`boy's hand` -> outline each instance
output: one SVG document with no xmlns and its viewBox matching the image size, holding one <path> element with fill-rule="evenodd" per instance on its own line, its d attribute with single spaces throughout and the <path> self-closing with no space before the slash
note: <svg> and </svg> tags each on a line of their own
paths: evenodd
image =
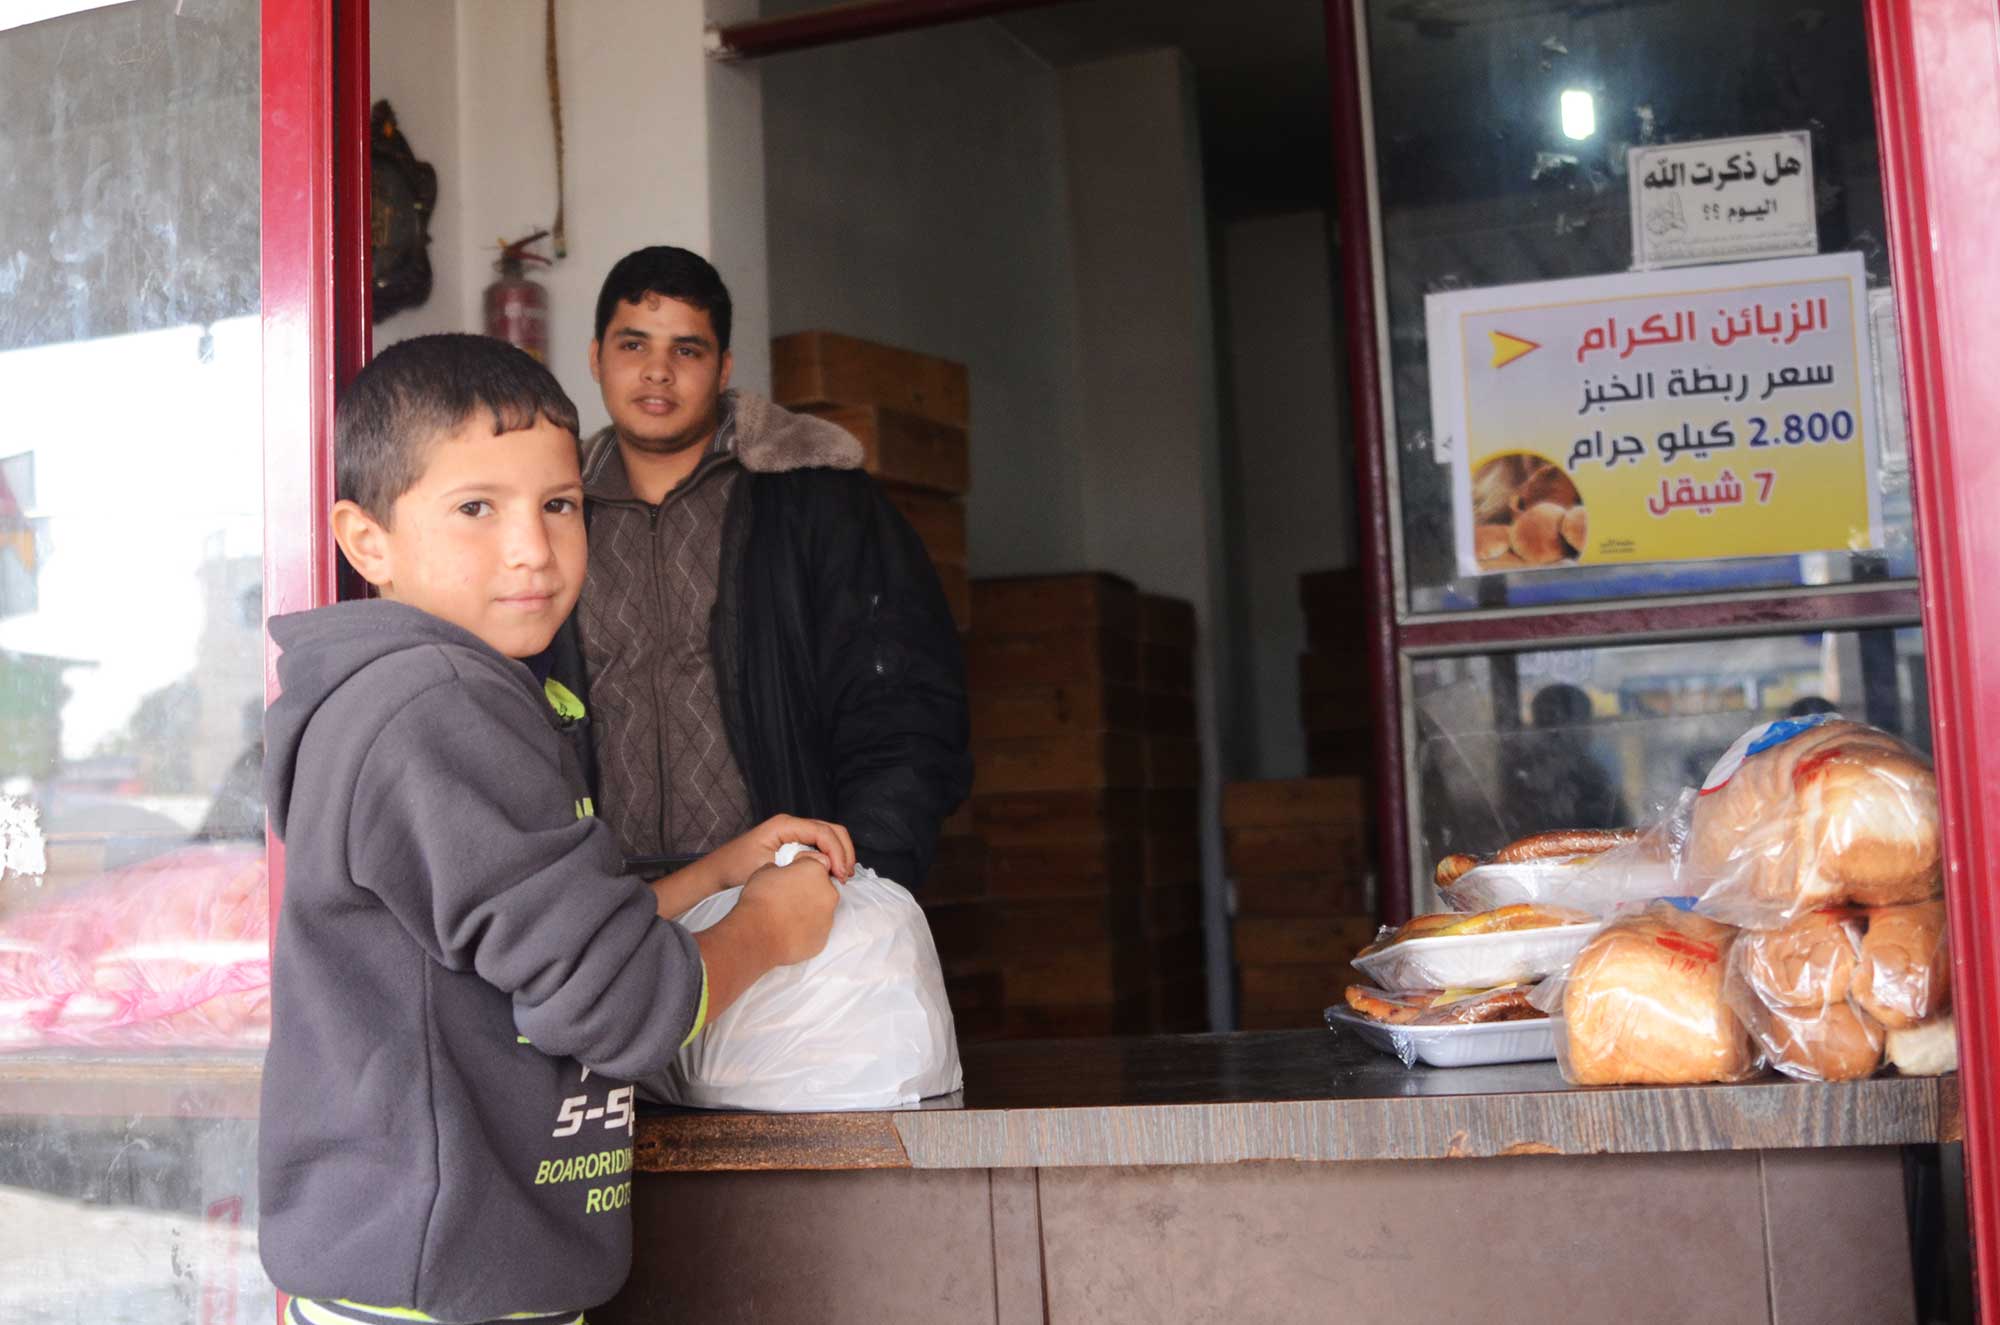
<svg viewBox="0 0 2000 1325">
<path fill-rule="evenodd" d="M 713 852 L 723 888 L 743 883 L 764 866 L 769 865 L 778 849 L 788 842 L 801 842 L 824 857 L 834 878 L 843 881 L 852 875 L 856 861 L 852 839 L 845 828 L 837 824 L 783 814 L 774 816 Z"/>
<path fill-rule="evenodd" d="M 787 866 L 766 865 L 755 872 L 746 884 L 735 910 L 750 908 L 766 938 L 774 967 L 806 961 L 824 949 L 840 894 L 824 857 L 808 852 Z"/>
<path fill-rule="evenodd" d="M 718 1016 L 770 969 L 807 960 L 824 949 L 840 895 L 823 857 L 809 852 L 787 866 L 766 865 L 752 873 L 732 911 L 715 925 L 694 935 L 707 972 L 710 1019 Z"/>
</svg>

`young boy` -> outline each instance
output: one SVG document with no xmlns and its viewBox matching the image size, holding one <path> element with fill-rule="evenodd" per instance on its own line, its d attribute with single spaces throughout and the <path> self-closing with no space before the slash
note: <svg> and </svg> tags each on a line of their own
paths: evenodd
<svg viewBox="0 0 2000 1325">
<path fill-rule="evenodd" d="M 546 370 L 525 353 L 481 336 L 433 336 L 392 346 L 363 371 L 339 404 L 335 535 L 342 552 L 380 597 L 272 620 L 283 695 L 267 713 L 266 793 L 274 831 L 286 842 L 286 883 L 273 968 L 273 1032 L 264 1073 L 260 1158 L 262 1259 L 294 1322 L 572 1322 L 616 1292 L 629 1267 L 634 1077 L 654 1072 L 765 970 L 806 959 L 823 948 L 853 846 L 836 826 L 781 816 L 652 886 L 624 876 L 613 836 L 592 815 L 562 717 L 535 668 L 577 599 L 586 560 L 574 406 Z M 663 919 L 710 892 L 748 879 L 739 906 L 699 936 Z M 770 852 L 785 840 L 807 841 L 818 853 L 776 870 Z"/>
</svg>

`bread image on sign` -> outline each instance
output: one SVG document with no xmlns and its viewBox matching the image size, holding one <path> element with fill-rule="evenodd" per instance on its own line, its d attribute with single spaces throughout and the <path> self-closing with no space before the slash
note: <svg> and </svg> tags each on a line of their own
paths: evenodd
<svg viewBox="0 0 2000 1325">
<path fill-rule="evenodd" d="M 1581 496 L 1563 468 L 1544 456 L 1529 452 L 1515 452 L 1493 457 L 1480 466 L 1473 477 L 1474 551 L 1482 570 L 1528 569 L 1576 561 L 1586 546 L 1588 524 Z"/>
</svg>

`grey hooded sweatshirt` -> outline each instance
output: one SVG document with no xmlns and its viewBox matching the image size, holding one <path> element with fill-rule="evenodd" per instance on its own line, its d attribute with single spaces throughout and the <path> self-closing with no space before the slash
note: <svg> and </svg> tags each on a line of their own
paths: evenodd
<svg viewBox="0 0 2000 1325">
<path fill-rule="evenodd" d="M 273 1029 L 262 1082 L 260 1251 L 272 1282 L 291 1295 L 412 1311 L 450 1322 L 588 1309 L 613 1295 L 629 1271 L 633 1092 L 627 1081 L 662 1069 L 697 1023 L 706 994 L 700 956 L 688 932 L 657 917 L 654 894 L 627 876 L 611 832 L 589 815 L 581 770 L 535 675 L 465 631 L 407 605 L 371 600 L 273 619 L 282 696 L 267 712 L 266 792 L 273 829 L 286 845 L 285 887 L 273 965 Z"/>
</svg>

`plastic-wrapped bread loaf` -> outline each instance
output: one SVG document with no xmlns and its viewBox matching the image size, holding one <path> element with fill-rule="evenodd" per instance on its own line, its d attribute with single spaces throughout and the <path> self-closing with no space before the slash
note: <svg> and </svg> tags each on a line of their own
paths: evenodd
<svg viewBox="0 0 2000 1325">
<path fill-rule="evenodd" d="M 1580 952 L 1570 970 L 1562 999 L 1562 1033 L 1558 1038 L 1559 1060 L 1566 1078 L 1577 1084 L 1676 1084 L 1736 1080 L 1756 1070 L 1756 1059 L 1749 1037 L 1722 997 L 1725 966 L 1736 932 L 1729 927 L 1658 902 L 1639 915 L 1608 925 Z"/>
<path fill-rule="evenodd" d="M 1743 736 L 1712 772 L 1693 809 L 1685 862 L 1690 880 L 1703 890 L 1699 910 L 1725 922 L 1752 928 L 1776 928 L 1826 905 L 1892 906 L 1924 901 L 1940 895 L 1942 877 L 1935 778 L 1927 759 L 1893 735 L 1830 715 L 1764 724 Z"/>
<path fill-rule="evenodd" d="M 1940 900 L 1898 907 L 1884 907 L 1870 911 L 1854 975 L 1854 1000 L 1864 1011 L 1890 1030 L 1909 1029 L 1950 1009 L 1950 962 L 1944 903 Z"/>
</svg>

